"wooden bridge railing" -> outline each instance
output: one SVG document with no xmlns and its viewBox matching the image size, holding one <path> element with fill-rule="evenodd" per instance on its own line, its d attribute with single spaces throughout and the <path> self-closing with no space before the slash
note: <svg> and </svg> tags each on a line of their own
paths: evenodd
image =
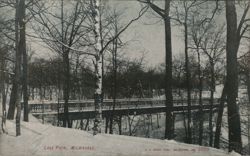
<svg viewBox="0 0 250 156">
<path fill-rule="evenodd" d="M 165 106 L 165 100 L 157 99 L 145 98 L 141 99 L 139 98 L 137 99 L 117 99 L 116 102 L 116 108 L 131 108 L 150 107 Z M 29 105 L 29 109 L 31 113 L 46 112 L 52 112 L 56 111 L 63 112 L 63 110 L 64 102 L 62 101 L 57 102 L 47 101 L 42 102 L 37 103 L 39 102 L 34 103 L 30 102 Z M 69 101 L 68 105 L 69 107 L 69 111 L 80 110 L 78 111 L 85 110 L 94 110 L 94 100 L 88 100 L 84 101 Z M 113 100 L 111 99 L 105 99 L 103 102 L 103 109 L 112 109 L 113 104 Z M 184 100 L 175 100 L 173 101 L 175 106 L 181 106 L 179 105 L 187 106 L 185 98 Z M 203 99 L 203 104 L 209 104 L 209 99 Z M 198 100 L 192 100 L 192 105 L 198 105 Z M 214 99 L 214 104 L 218 103 L 218 99 Z"/>
</svg>

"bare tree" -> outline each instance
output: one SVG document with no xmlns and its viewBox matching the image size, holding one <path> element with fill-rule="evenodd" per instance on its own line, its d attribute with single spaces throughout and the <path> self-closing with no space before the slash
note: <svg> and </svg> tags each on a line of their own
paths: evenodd
<svg viewBox="0 0 250 156">
<path fill-rule="evenodd" d="M 223 34 L 224 32 L 224 26 L 223 26 L 216 31 L 213 30 L 213 32 L 209 31 L 208 32 L 206 35 L 206 36 L 202 42 L 201 47 L 202 50 L 208 59 L 209 64 L 208 67 L 210 71 L 210 103 L 209 122 L 209 146 L 213 146 L 213 122 L 212 124 L 213 115 L 214 95 L 216 84 L 216 78 L 215 80 L 216 73 L 215 68 L 217 63 L 221 60 L 221 55 L 222 57 L 224 50 L 225 52 L 225 46 Z"/>
<path fill-rule="evenodd" d="M 135 21 L 137 20 L 146 12 L 147 8 L 147 7 L 142 8 L 142 9 L 139 13 L 138 17 L 137 17 L 133 19 L 126 25 L 122 28 L 121 27 L 120 31 L 115 33 L 115 35 L 102 46 L 101 34 L 100 30 L 101 26 L 100 27 L 101 22 L 100 13 L 100 1 L 98 0 L 93 0 L 92 3 L 92 9 L 94 17 L 95 29 L 94 31 L 96 43 L 96 47 L 95 62 L 96 75 L 97 79 L 96 83 L 95 100 L 95 109 L 96 113 L 95 118 L 93 130 L 94 131 L 94 135 L 101 132 L 101 128 L 100 126 L 102 118 L 102 96 L 101 98 L 102 92 L 102 75 L 103 71 L 102 64 L 103 63 L 101 58 L 102 58 L 103 53 L 109 45 L 111 43 L 115 41 L 120 35 L 123 32 Z"/>
<path fill-rule="evenodd" d="M 63 47 L 69 50 L 79 52 L 83 55 L 88 55 L 94 57 L 95 71 L 96 82 L 95 95 L 94 93 L 95 99 L 95 110 L 96 114 L 95 115 L 94 125 L 93 132 L 94 130 L 94 135 L 100 132 L 101 132 L 100 126 L 102 118 L 102 107 L 101 109 L 102 101 L 102 68 L 102 57 L 103 53 L 110 44 L 134 22 L 138 20 L 146 11 L 148 7 L 143 7 L 140 11 L 138 16 L 135 18 L 131 20 L 114 36 L 108 40 L 104 43 L 102 43 L 102 39 L 100 34 L 100 30 L 101 26 L 100 25 L 101 21 L 100 14 L 100 0 L 91 0 L 89 5 L 90 7 L 90 17 L 92 20 L 92 24 L 94 24 L 94 29 L 89 30 L 93 31 L 94 37 L 94 42 L 90 43 L 86 45 L 81 45 L 81 41 L 79 40 L 83 38 L 83 36 L 79 36 L 79 38 L 74 42 L 72 43 L 76 43 L 80 44 L 79 48 L 80 47 L 88 47 L 92 45 L 95 52 L 94 53 L 90 52 L 86 52 L 85 50 L 80 50 L 64 43 L 59 38 L 58 40 L 57 35 L 53 35 L 52 27 L 54 31 L 58 32 L 54 24 L 51 24 L 51 22 L 47 17 L 46 20 L 50 23 L 51 27 L 49 27 L 41 16 L 42 15 L 39 15 L 40 21 L 43 26 L 47 29 L 47 34 L 49 34 L 50 38 L 40 36 L 45 41 L 50 42 L 49 44 L 53 43 Z M 84 40 L 87 41 L 89 40 Z"/>
<path fill-rule="evenodd" d="M 187 131 L 188 137 L 187 135 L 186 142 L 188 143 L 192 143 L 191 124 L 191 95 L 190 74 L 189 64 L 188 49 L 188 29 L 189 15 L 191 11 L 192 8 L 205 2 L 201 1 L 198 1 L 200 2 L 194 1 L 183 1 L 176 4 L 179 6 L 183 6 L 183 12 L 179 11 L 177 6 L 175 6 L 175 13 L 176 17 L 172 17 L 173 20 L 177 21 L 177 22 L 179 25 L 184 27 L 184 37 L 185 49 L 184 47 L 185 55 L 185 63 L 186 79 L 187 97 L 188 110 L 187 119 L 188 117 L 187 127 Z"/>
<path fill-rule="evenodd" d="M 199 89 L 199 103 L 200 107 L 199 114 L 199 145 L 202 145 L 203 135 L 203 107 L 202 95 L 203 85 L 203 77 L 204 75 L 202 69 L 202 61 L 201 63 L 202 55 L 202 49 L 204 52 L 204 49 L 206 50 L 211 47 L 207 47 L 208 43 L 205 42 L 210 40 L 208 39 L 212 36 L 209 34 L 209 30 L 211 30 L 214 24 L 213 18 L 219 7 L 217 2 L 214 10 L 212 10 L 212 15 L 207 15 L 206 10 L 205 8 L 201 6 L 196 8 L 192 13 L 191 15 L 190 30 L 190 37 L 191 41 L 190 43 L 191 47 L 188 47 L 193 50 L 197 53 L 198 69 Z M 206 45 L 204 48 L 204 43 Z M 210 36 L 210 37 L 208 37 L 206 36 Z M 207 53 L 208 52 L 204 53 L 207 54 Z"/>
<path fill-rule="evenodd" d="M 198 65 L 198 69 L 199 87 L 199 103 L 200 107 L 199 114 L 199 145 L 202 145 L 203 135 L 203 102 L 202 98 L 203 82 L 203 78 L 201 60 L 201 55 L 200 46 L 202 38 L 204 34 L 205 33 L 201 31 L 203 30 L 198 29 L 201 27 L 199 24 L 195 23 L 193 23 L 191 31 L 191 38 L 194 44 L 194 48 L 192 48 L 196 51 L 197 55 Z"/>
<path fill-rule="evenodd" d="M 13 6 L 15 9 L 15 18 L 14 22 L 15 28 L 14 26 L 15 38 L 14 36 L 13 40 L 15 43 L 15 65 L 14 70 L 15 76 L 13 77 L 12 84 L 12 88 L 10 97 L 8 113 L 7 114 L 7 119 L 9 119 L 13 120 L 14 118 L 16 106 L 17 94 L 18 88 L 17 79 L 18 79 L 16 75 L 19 71 L 19 69 L 15 69 L 18 67 L 18 63 L 22 63 L 21 62 L 21 60 L 19 60 L 20 62 L 16 61 L 18 60 L 18 50 L 19 38 L 19 33 L 18 12 L 18 0 L 16 0 Z"/>
<path fill-rule="evenodd" d="M 187 94 L 188 114 L 188 118 L 187 129 L 188 133 L 187 140 L 185 140 L 189 143 L 192 143 L 191 124 L 191 84 L 190 80 L 191 78 L 189 60 L 189 46 L 188 48 L 189 42 L 189 32 L 190 28 L 189 27 L 193 21 L 192 20 L 192 16 L 196 14 L 198 9 L 200 13 L 201 11 L 202 13 L 202 6 L 206 5 L 210 5 L 212 4 L 208 1 L 204 0 L 200 1 L 184 1 L 178 2 L 178 1 L 171 7 L 175 8 L 174 15 L 170 18 L 175 21 L 176 21 L 178 26 L 183 26 L 184 30 L 184 43 L 185 47 L 184 48 L 185 58 L 185 62 L 186 82 Z M 205 16 L 198 22 L 200 26 L 205 25 L 205 24 L 210 22 L 214 17 L 217 11 L 218 7 L 218 1 L 216 1 L 211 3 L 215 3 L 215 8 L 211 9 L 211 13 Z M 199 42 L 198 40 L 197 43 Z"/>
<path fill-rule="evenodd" d="M 12 69 L 10 69 L 13 63 L 12 54 L 12 49 L 11 43 L 14 43 L 6 37 L 5 38 L 5 33 L 9 31 L 7 30 L 6 29 L 6 24 L 7 26 L 9 22 L 8 18 L 7 20 L 4 16 L 0 18 L 0 36 L 2 39 L 0 43 L 0 91 L 1 95 L 0 95 L 2 100 L 1 101 L 2 106 L 0 108 L 1 112 L 0 113 L 1 115 L 0 132 L 7 133 L 6 124 L 6 120 L 7 114 L 6 109 L 7 95 L 9 87 L 9 78 L 14 75 L 13 74 L 13 73 L 9 71 Z"/>
<path fill-rule="evenodd" d="M 63 127 L 71 127 L 71 123 L 68 117 L 68 105 L 70 89 L 70 51 L 71 51 L 70 47 L 76 46 L 80 46 L 79 41 L 83 42 L 86 38 L 86 33 L 92 29 L 86 28 L 83 24 L 87 17 L 87 11 L 83 3 L 79 1 L 75 2 L 72 2 L 71 6 L 72 10 L 71 12 L 66 14 L 64 7 L 64 0 L 61 0 L 60 11 L 60 16 L 55 12 L 50 12 L 46 9 L 43 9 L 46 11 L 40 12 L 39 10 L 33 9 L 31 11 L 34 17 L 34 20 L 40 24 L 40 26 L 33 26 L 34 30 L 41 32 L 39 36 L 47 45 L 61 56 L 63 61 L 63 86 L 64 108 L 64 114 Z M 42 2 L 42 4 L 38 3 L 36 7 L 38 8 L 42 7 L 46 8 Z"/>
<path fill-rule="evenodd" d="M 113 123 L 114 113 L 116 105 L 117 88 L 117 58 L 118 42 L 118 38 L 117 38 L 113 41 L 112 48 L 112 58 L 113 74 L 113 85 L 112 87 L 113 91 L 112 96 L 113 100 L 113 104 L 112 111 L 110 117 L 110 123 L 109 127 L 110 131 L 110 134 L 113 134 Z M 113 34 L 117 34 L 118 32 L 118 15 L 115 15 L 114 20 L 114 30 L 115 28 L 114 32 L 116 32 Z M 115 11 L 114 13 L 116 14 Z"/>
<path fill-rule="evenodd" d="M 243 14 L 240 20 L 239 25 L 237 25 L 237 14 L 234 0 L 230 0 L 232 1 L 225 1 L 226 10 L 227 32 L 227 43 L 226 47 L 227 57 L 227 75 L 226 80 L 227 86 L 226 95 L 227 93 L 228 115 L 229 138 L 229 151 L 235 150 L 236 151 L 240 153 L 241 153 L 242 147 L 241 131 L 240 118 L 239 110 L 237 105 L 236 100 L 238 93 L 238 70 L 237 55 L 241 39 L 244 35 L 249 26 L 250 25 L 243 25 L 248 21 L 246 18 L 249 8 L 249 6 L 250 2 L 248 1 L 246 6 L 243 12 Z"/>
<path fill-rule="evenodd" d="M 22 29 L 24 26 L 24 34 L 26 33 L 25 30 L 25 26 L 28 21 L 28 19 L 26 15 L 26 8 L 32 4 L 36 2 L 34 1 L 28 1 L 26 5 L 25 2 L 20 1 L 10 1 L 4 0 L 0 2 L 3 6 L 5 8 L 11 9 L 11 11 L 16 12 L 15 19 L 13 18 L 15 17 L 9 16 L 12 18 L 7 22 L 5 23 L 7 24 L 5 28 L 6 30 L 7 28 L 7 32 L 3 32 L 4 37 L 5 37 L 12 42 L 15 42 L 15 47 L 12 46 L 12 49 L 16 50 L 18 47 L 19 42 L 18 39 L 18 34 L 20 30 L 20 33 Z M 22 81 L 21 85 L 22 85 L 23 98 L 24 102 L 23 101 L 24 109 L 24 121 L 28 121 L 28 97 L 27 78 L 27 60 L 26 45 L 26 41 L 24 41 L 24 48 L 26 48 L 21 51 L 22 53 L 22 60 L 21 64 L 23 73 L 21 76 L 22 76 Z M 17 89 L 17 85 L 13 77 L 12 89 L 10 98 L 8 114 L 7 118 L 10 119 L 14 119 L 14 114 L 16 106 Z M 14 11 L 15 8 L 16 10 L 16 3 L 20 3 L 19 7 L 24 10 L 18 10 L 21 12 Z M 21 21 L 17 21 L 18 17 L 16 16 L 26 16 L 24 17 L 19 17 L 24 19 L 26 20 Z M 18 30 L 18 25 L 23 27 Z M 12 27 L 13 23 L 15 26 L 15 28 Z M 23 4 L 23 8 L 21 7 L 22 3 L 25 3 Z M 13 35 L 13 33 L 15 33 L 15 37 L 11 35 Z M 24 15 L 19 15 L 20 13 Z"/>
<path fill-rule="evenodd" d="M 242 16 L 241 17 L 238 26 L 237 25 L 237 14 L 235 5 L 235 1 L 230 1 L 232 2 L 226 2 L 226 9 L 227 31 L 227 49 L 226 47 L 227 53 L 227 75 L 226 82 L 228 86 L 227 85 L 227 90 L 226 95 L 227 93 L 228 113 L 229 135 L 229 151 L 235 150 L 236 151 L 240 153 L 242 149 L 240 118 L 238 107 L 236 102 L 236 98 L 238 93 L 238 76 L 237 59 L 237 55 L 240 44 L 243 38 L 250 39 L 246 36 L 246 32 L 250 31 L 249 30 L 249 19 L 246 18 L 249 10 L 250 1 L 244 2 L 243 3 L 243 7 L 244 7 Z M 241 2 L 238 3 L 241 5 Z"/>
<path fill-rule="evenodd" d="M 150 0 L 137 0 L 143 3 L 145 3 L 150 6 L 151 9 L 155 12 L 162 18 L 164 22 L 165 34 L 165 86 L 166 106 L 166 110 L 165 129 L 165 138 L 168 139 L 172 139 L 174 136 L 174 132 L 173 111 L 172 113 L 173 105 L 172 85 L 172 52 L 171 33 L 170 13 L 170 4 L 171 0 L 165 0 L 165 5 L 164 9 L 161 8 L 155 4 Z"/>
</svg>

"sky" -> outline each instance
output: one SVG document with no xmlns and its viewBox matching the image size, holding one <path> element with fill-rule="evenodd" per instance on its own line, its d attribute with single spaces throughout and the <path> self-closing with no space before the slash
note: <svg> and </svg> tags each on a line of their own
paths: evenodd
<svg viewBox="0 0 250 156">
<path fill-rule="evenodd" d="M 142 56 L 142 51 L 146 51 L 145 58 L 146 64 L 149 66 L 155 66 L 159 64 L 164 62 L 165 58 L 165 31 L 163 22 L 150 8 L 147 13 L 143 16 L 130 27 L 126 31 L 122 36 L 126 39 L 137 40 L 130 43 L 128 48 L 124 50 L 127 55 L 132 58 L 137 58 Z M 173 57 L 177 57 L 180 55 L 184 55 L 184 37 L 183 26 L 178 26 L 171 20 L 172 49 Z M 140 9 L 142 7 L 140 3 L 135 0 L 108 0 L 111 6 L 119 7 L 120 9 L 124 9 L 124 13 L 127 17 L 123 21 L 128 21 L 133 18 L 137 16 Z M 223 10 L 220 14 L 216 14 L 214 18 L 217 26 L 220 26 L 226 23 L 226 19 L 225 12 L 224 3 L 221 3 Z M 241 43 L 245 44 L 241 44 L 238 55 L 240 56 L 244 53 L 249 49 L 249 41 L 242 40 Z M 243 9 L 236 5 L 237 16 L 238 24 L 243 12 Z M 211 1 L 211 4 L 206 4 L 211 14 L 211 13 L 215 6 L 215 3 Z M 158 6 L 163 8 L 164 4 L 163 0 L 154 1 Z M 250 14 L 248 14 L 246 18 L 250 18 Z M 170 10 L 174 10 L 172 6 Z"/>
<path fill-rule="evenodd" d="M 150 13 L 146 13 L 137 21 L 132 24 L 126 31 L 121 34 L 121 38 L 123 41 L 129 43 L 119 51 L 127 57 L 131 59 L 144 57 L 144 60 L 147 66 L 155 66 L 159 64 L 164 62 L 165 53 L 164 38 L 165 38 L 164 31 L 164 26 L 161 19 L 157 18 L 156 20 Z M 137 17 L 139 12 L 141 8 L 141 4 L 137 1 L 121 0 L 108 0 L 110 7 L 117 7 L 121 10 L 124 10 L 123 16 L 122 25 L 126 25 L 132 19 Z M 35 53 L 34 57 L 50 57 L 55 54 L 48 49 L 44 47 L 47 47 L 43 43 L 39 42 L 34 42 L 31 46 Z M 172 32 L 172 39 L 173 53 L 179 53 L 184 48 L 183 43 L 181 40 L 181 33 L 179 29 L 173 27 Z M 161 21 L 155 24 L 155 22 L 160 20 Z M 33 41 L 35 39 L 29 39 Z"/>
<path fill-rule="evenodd" d="M 153 67 L 159 64 L 164 62 L 165 58 L 165 37 L 163 21 L 158 17 L 157 17 L 151 13 L 153 12 L 150 8 L 147 13 L 143 15 L 140 19 L 132 24 L 126 31 L 121 34 L 121 40 L 128 43 L 127 45 L 118 51 L 118 53 L 123 54 L 127 57 L 132 59 L 144 57 L 145 64 L 149 67 Z M 111 8 L 114 7 L 119 10 L 123 10 L 122 20 L 121 21 L 121 25 L 124 26 L 131 20 L 137 17 L 139 12 L 141 8 L 141 4 L 135 0 L 104 0 L 109 4 Z M 172 21 L 172 27 L 171 25 L 172 33 L 172 51 L 174 57 L 179 55 L 184 54 L 184 41 L 183 28 L 175 25 L 174 26 Z M 50 50 L 46 49 L 43 46 L 37 45 L 42 43 L 38 43 L 32 44 L 32 49 L 36 50 L 35 57 L 50 57 L 54 55 Z M 216 17 L 216 24 L 225 22 L 225 13 L 220 13 L 222 14 Z M 157 1 L 157 3 L 160 7 L 161 1 Z M 240 16 L 240 12 L 241 11 L 237 10 L 238 15 Z M 207 7 L 212 7 L 211 5 Z"/>
<path fill-rule="evenodd" d="M 127 29 L 122 36 L 126 40 L 132 40 L 128 46 L 124 50 L 127 55 L 132 58 L 140 58 L 142 55 L 143 50 L 145 53 L 144 57 L 147 65 L 150 66 L 154 66 L 160 63 L 163 63 L 165 59 L 165 31 L 163 22 L 160 18 L 156 18 L 155 16 L 151 14 L 151 9 L 149 12 L 145 14 L 137 21 Z M 141 4 L 136 1 L 131 1 L 119 0 L 115 1 L 110 0 L 110 6 L 116 6 L 122 9 L 126 8 L 124 12 L 126 18 L 126 22 L 124 19 L 124 23 L 128 23 L 128 21 L 138 16 L 138 14 L 141 8 Z M 175 27 L 176 28 L 172 27 L 172 47 L 174 55 L 179 53 L 183 50 L 184 46 L 182 39 L 182 33 L 179 28 Z"/>
</svg>

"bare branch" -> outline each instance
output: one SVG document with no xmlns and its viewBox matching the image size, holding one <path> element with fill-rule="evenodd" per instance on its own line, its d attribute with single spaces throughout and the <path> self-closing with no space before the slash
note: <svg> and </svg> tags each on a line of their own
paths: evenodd
<svg viewBox="0 0 250 156">
<path fill-rule="evenodd" d="M 250 25 L 246 25 L 243 29 L 241 33 L 240 34 L 239 39 L 241 39 L 247 30 L 250 26 Z"/>
<path fill-rule="evenodd" d="M 106 49 L 108 45 L 114 41 L 118 36 L 119 38 L 119 35 L 125 31 L 132 23 L 136 21 L 141 17 L 142 17 L 149 7 L 148 6 L 144 6 L 146 7 L 143 7 L 140 11 L 138 16 L 130 21 L 126 26 L 122 29 L 113 37 L 111 37 L 113 38 L 109 40 L 102 49 L 100 53 L 102 54 L 105 49 Z"/>
<path fill-rule="evenodd" d="M 84 50 L 75 49 L 65 44 L 59 40 L 56 39 L 56 41 L 65 47 L 73 51 L 80 52 L 82 54 L 88 55 L 96 57 L 96 55 L 95 54 L 83 51 Z M 87 45 L 86 44 L 86 46 L 87 46 Z"/>
<path fill-rule="evenodd" d="M 246 19 L 245 19 L 247 14 L 249 10 L 250 1 L 249 1 L 246 8 L 245 9 L 242 16 L 240 21 L 239 24 L 237 31 L 237 35 L 239 38 L 240 39 L 241 34 L 241 30 Z"/>
<path fill-rule="evenodd" d="M 248 36 L 242 36 L 242 38 L 249 39 L 250 41 L 250 37 Z"/>
</svg>

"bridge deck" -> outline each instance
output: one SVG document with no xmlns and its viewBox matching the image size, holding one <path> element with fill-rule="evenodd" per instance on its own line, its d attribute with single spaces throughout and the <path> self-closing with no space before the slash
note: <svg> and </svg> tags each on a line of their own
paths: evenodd
<svg viewBox="0 0 250 156">
<path fill-rule="evenodd" d="M 165 105 L 165 100 L 161 100 L 163 101 L 160 103 L 154 103 L 149 104 L 149 102 L 147 102 L 143 104 L 138 104 L 134 103 L 118 105 L 113 112 L 115 116 L 124 115 L 134 115 L 149 114 L 160 113 L 165 112 L 167 108 Z M 85 119 L 90 118 L 94 118 L 95 116 L 95 112 L 94 108 L 93 103 L 89 106 L 89 103 L 84 103 L 88 105 L 86 105 L 79 103 L 78 104 L 74 103 L 73 105 L 69 104 L 69 119 L 72 120 Z M 47 104 L 46 110 L 45 108 L 36 110 L 34 108 L 31 114 L 36 115 L 53 115 L 58 116 L 59 120 L 63 120 L 64 114 L 61 110 L 59 114 L 56 110 L 50 106 L 54 106 L 53 105 L 49 105 Z M 176 114 L 181 113 L 187 113 L 188 110 L 188 106 L 186 105 L 175 104 L 172 111 Z M 110 115 L 112 111 L 112 105 L 109 105 L 105 104 L 102 110 L 102 114 L 104 118 L 108 117 Z M 205 101 L 203 106 L 202 107 L 203 111 L 206 112 L 210 110 L 211 106 L 208 101 Z M 201 107 L 199 105 L 195 104 L 190 107 L 191 112 L 197 112 Z M 216 111 L 219 106 L 218 102 L 216 102 L 213 106 L 212 110 Z M 36 104 L 32 106 L 40 106 Z"/>
<path fill-rule="evenodd" d="M 166 108 L 165 105 L 164 107 L 160 107 L 136 108 L 132 108 L 124 109 L 126 108 L 117 109 L 113 112 L 115 116 L 133 115 L 152 114 L 165 112 Z M 95 116 L 95 111 L 91 110 L 93 111 L 74 112 L 69 112 L 69 119 L 72 120 L 77 120 L 81 119 L 94 118 Z M 176 114 L 182 113 L 186 113 L 187 111 L 187 107 L 183 109 L 183 107 L 174 107 L 173 112 Z M 113 110 L 108 110 L 106 109 L 102 111 L 102 114 L 104 118 L 108 117 L 112 111 Z M 197 106 L 194 106 L 191 108 L 192 112 L 197 111 L 201 107 Z M 58 114 L 59 120 L 63 120 L 64 114 L 65 113 L 60 113 Z M 208 108 L 204 108 L 203 107 L 204 111 L 208 111 L 210 109 Z M 217 108 L 219 106 L 215 104 L 213 108 Z"/>
<path fill-rule="evenodd" d="M 116 102 L 116 108 L 132 108 L 137 107 L 135 108 L 146 107 L 159 107 L 157 106 L 165 107 L 165 100 L 154 99 L 148 98 L 145 98 L 141 99 L 117 99 Z M 30 112 L 34 113 L 43 112 L 59 111 L 63 111 L 63 107 L 64 103 L 62 101 L 56 102 L 48 101 L 44 101 L 46 102 L 38 102 L 34 103 L 30 102 L 29 103 Z M 84 101 L 69 101 L 68 105 L 69 109 L 69 111 L 80 110 L 84 110 L 93 109 L 94 111 L 94 100 L 88 100 Z M 105 99 L 103 102 L 103 106 L 102 104 L 103 109 L 110 109 L 113 105 L 113 101 L 110 99 Z M 185 100 L 173 100 L 174 106 L 185 106 L 187 105 Z M 204 105 L 209 104 L 209 99 L 202 100 Z M 199 100 L 193 100 L 191 101 L 192 105 L 197 105 L 198 101 Z M 218 103 L 218 99 L 214 99 L 214 104 Z"/>
</svg>

